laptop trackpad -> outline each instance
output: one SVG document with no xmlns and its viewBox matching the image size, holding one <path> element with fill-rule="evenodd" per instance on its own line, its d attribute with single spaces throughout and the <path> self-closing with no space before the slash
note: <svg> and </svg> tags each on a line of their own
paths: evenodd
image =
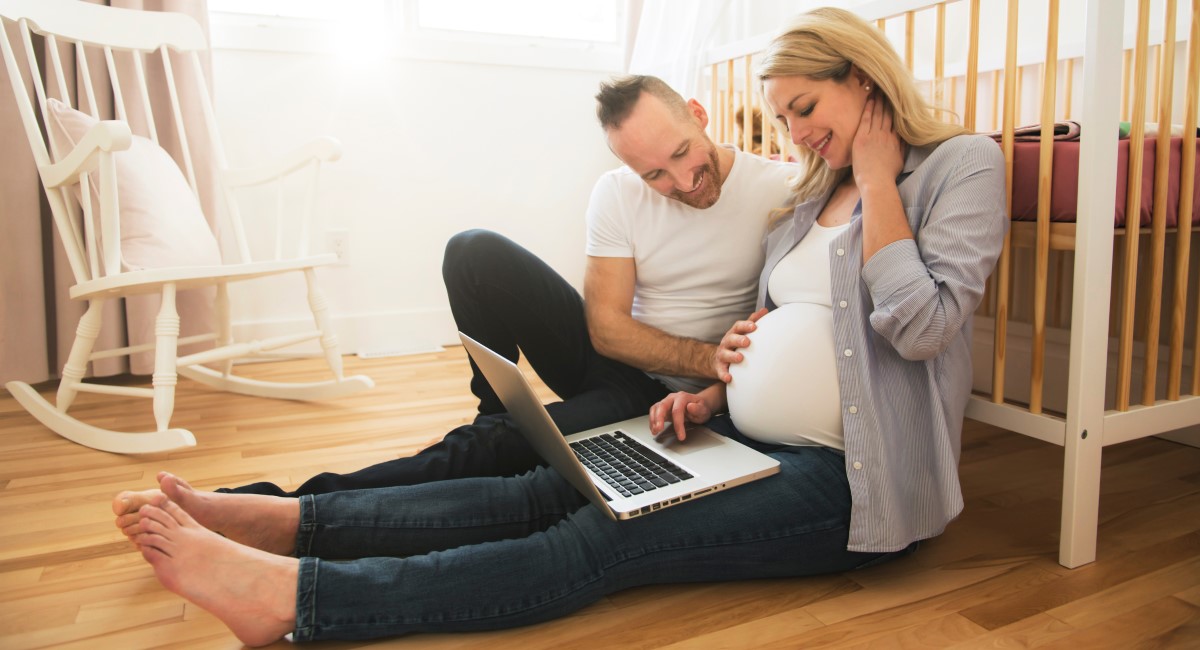
<svg viewBox="0 0 1200 650">
<path fill-rule="evenodd" d="M 675 454 L 683 456 L 707 450 L 722 444 L 718 434 L 702 426 L 690 426 L 687 431 L 687 439 L 681 442 L 674 436 L 669 436 L 659 444 L 663 447 L 668 448 Z"/>
</svg>

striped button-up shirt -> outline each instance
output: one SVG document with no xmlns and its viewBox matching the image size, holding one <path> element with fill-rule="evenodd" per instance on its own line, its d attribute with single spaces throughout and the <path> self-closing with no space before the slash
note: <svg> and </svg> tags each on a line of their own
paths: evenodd
<svg viewBox="0 0 1200 650">
<path fill-rule="evenodd" d="M 848 550 L 876 552 L 899 550 L 914 541 L 939 535 L 964 506 L 957 471 L 963 418 L 972 383 L 970 343 L 972 314 L 982 297 L 986 280 L 1000 252 L 1008 222 L 1005 208 L 1003 156 L 996 143 L 987 137 L 963 135 L 929 147 L 909 147 L 897 185 L 914 238 L 891 243 L 863 264 L 861 203 L 855 209 L 850 227 L 830 244 L 834 340 L 845 442 L 845 462 L 853 501 Z M 774 266 L 804 237 L 828 200 L 828 195 L 797 205 L 793 215 L 767 235 L 767 261 L 760 282 L 759 306 L 774 307 L 765 291 Z"/>
</svg>

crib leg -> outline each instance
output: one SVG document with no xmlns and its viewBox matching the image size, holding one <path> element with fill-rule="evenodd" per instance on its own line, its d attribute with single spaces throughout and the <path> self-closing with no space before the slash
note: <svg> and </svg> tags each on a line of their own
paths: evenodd
<svg viewBox="0 0 1200 650">
<path fill-rule="evenodd" d="M 1059 563 L 1068 568 L 1074 568 L 1094 561 L 1096 557 L 1103 431 L 1084 431 L 1068 432 L 1064 447 L 1064 465 L 1063 500 L 1061 518 Z"/>
</svg>

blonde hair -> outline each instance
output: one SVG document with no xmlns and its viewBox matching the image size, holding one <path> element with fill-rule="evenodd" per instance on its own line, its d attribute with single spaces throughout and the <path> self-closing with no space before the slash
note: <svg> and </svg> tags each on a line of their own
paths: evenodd
<svg viewBox="0 0 1200 650">
<path fill-rule="evenodd" d="M 894 127 L 902 142 L 917 146 L 938 143 L 969 131 L 961 126 L 942 121 L 918 91 L 914 80 L 890 43 L 880 31 L 849 11 L 826 7 L 801 14 L 793 25 L 772 40 L 763 53 L 758 70 L 759 88 L 768 78 L 799 75 L 814 80 L 845 81 L 851 72 L 851 66 L 857 67 L 872 81 L 893 107 Z M 844 178 L 849 170 L 831 170 L 814 151 L 801 147 L 799 153 L 802 170 L 793 182 L 794 199 L 797 204 L 824 194 Z"/>
</svg>

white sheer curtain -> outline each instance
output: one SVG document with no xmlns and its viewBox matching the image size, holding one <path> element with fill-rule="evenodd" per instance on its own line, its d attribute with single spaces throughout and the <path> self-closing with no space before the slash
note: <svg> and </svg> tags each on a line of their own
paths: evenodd
<svg viewBox="0 0 1200 650">
<path fill-rule="evenodd" d="M 722 18 L 726 16 L 732 0 L 699 0 L 683 3 L 660 0 L 645 0 L 642 5 L 629 64 L 629 73 L 654 75 L 664 80 L 686 98 L 697 97 L 702 88 L 703 57 Z"/>
</svg>

